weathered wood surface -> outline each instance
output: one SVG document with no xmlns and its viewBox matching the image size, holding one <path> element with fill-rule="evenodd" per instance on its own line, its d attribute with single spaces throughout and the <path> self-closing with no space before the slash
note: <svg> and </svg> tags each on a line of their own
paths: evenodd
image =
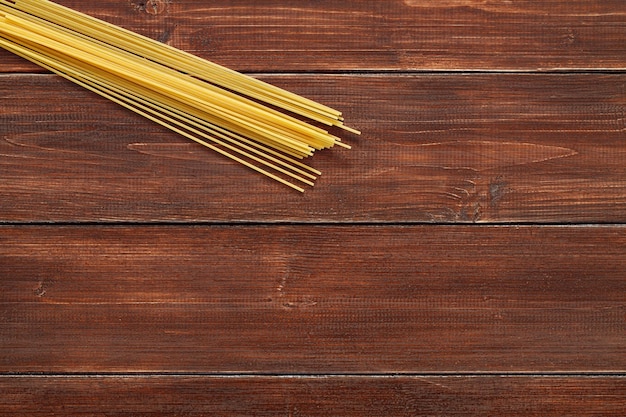
<svg viewBox="0 0 626 417">
<path fill-rule="evenodd" d="M 311 1 L 307 0 L 98 1 L 59 0 L 65 4 L 340 108 L 363 137 L 344 136 L 355 149 L 323 151 L 309 161 L 325 173 L 315 187 L 302 196 L 198 147 L 72 85 L 0 50 L 0 345 L 0 415 L 89 415 L 470 416 L 623 416 L 626 405 L 626 229 L 626 2 L 619 0 L 478 1 L 466 0 Z"/>
<path fill-rule="evenodd" d="M 320 152 L 307 162 L 324 172 L 316 186 L 302 195 L 266 178 L 52 75 L 0 75 L 0 218 L 4 222 L 59 221 L 81 221 L 304 222 L 512 222 L 622 222 L 626 220 L 625 75 L 551 74 L 469 74 L 461 75 L 415 75 L 263 76 L 267 80 L 345 110 L 347 119 L 364 132 L 362 137 L 344 136 L 354 150 L 333 149 Z"/>
<path fill-rule="evenodd" d="M 59 0 L 63 4 L 239 70 L 261 71 L 424 70 L 481 70 L 624 69 L 626 53 L 626 5 L 623 0 L 590 1 L 586 0 L 501 1 L 463 0 L 389 0 L 379 1 L 289 0 L 243 0 L 235 2 L 227 0 L 198 1 L 192 0 L 102 1 Z M 0 50 L 0 72 L 32 71 L 35 67 Z"/>
<path fill-rule="evenodd" d="M 172 372 L 289 374 L 511 372 L 537 373 L 554 372 L 626 372 L 626 343 L 624 294 L 626 290 L 626 231 L 623 226 L 581 227 L 366 226 L 362 227 L 284 226 L 145 226 L 116 227 L 94 226 L 7 226 L 0 228 L 0 372 Z"/>
<path fill-rule="evenodd" d="M 0 392 L 4 393 L 0 406 L 0 415 L 13 416 L 18 412 L 34 416 L 82 415 L 183 416 L 215 415 L 268 416 L 322 416 L 333 415 L 361 417 L 376 416 L 505 416 L 538 417 L 587 416 L 622 417 L 626 404 L 626 384 L 623 378 L 541 377 L 537 378 L 488 376 L 398 377 L 274 377 L 212 377 L 200 376 L 170 377 L 73 377 L 0 377 Z"/>
</svg>

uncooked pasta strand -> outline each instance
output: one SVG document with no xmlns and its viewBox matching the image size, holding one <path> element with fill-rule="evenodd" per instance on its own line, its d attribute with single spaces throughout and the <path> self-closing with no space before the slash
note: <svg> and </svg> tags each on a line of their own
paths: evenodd
<svg viewBox="0 0 626 417">
<path fill-rule="evenodd" d="M 260 99 L 274 97 L 286 103 L 291 103 L 302 108 L 308 108 L 320 114 L 325 114 L 336 121 L 342 121 L 340 112 L 272 85 L 234 71 L 214 63 L 146 37 L 49 1 L 41 0 L 16 0 L 16 4 L 26 10 L 35 11 L 46 15 L 48 19 L 56 19 L 67 22 L 75 22 L 80 24 L 79 31 L 94 37 L 107 38 L 111 43 L 122 44 L 133 52 L 150 59 L 165 63 L 183 72 L 189 73 L 212 82 L 221 81 L 224 87 L 234 89 L 244 88 L 252 95 Z M 293 107 L 291 111 L 298 112 Z M 343 124 L 334 124 L 341 127 Z"/>
<path fill-rule="evenodd" d="M 28 59 L 167 128 L 297 190 L 304 190 L 281 177 L 283 175 L 310 186 L 320 172 L 299 161 L 318 150 L 335 146 L 350 147 L 328 131 L 283 112 L 286 111 L 327 126 L 334 126 L 356 134 L 361 133 L 344 125 L 344 118 L 338 111 L 292 93 L 124 29 L 46 0 L 0 0 L 0 46 Z"/>
</svg>

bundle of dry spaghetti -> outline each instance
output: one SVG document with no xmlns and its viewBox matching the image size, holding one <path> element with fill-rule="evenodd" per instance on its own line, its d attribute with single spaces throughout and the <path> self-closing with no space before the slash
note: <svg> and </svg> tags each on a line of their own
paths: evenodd
<svg viewBox="0 0 626 417">
<path fill-rule="evenodd" d="M 0 46 L 180 134 L 275 180 L 301 191 L 303 184 L 312 185 L 319 172 L 300 161 L 318 150 L 337 145 L 350 148 L 321 126 L 341 128 L 356 134 L 360 133 L 344 125 L 341 112 L 292 93 L 114 25 L 46 0 L 0 0 Z"/>
</svg>

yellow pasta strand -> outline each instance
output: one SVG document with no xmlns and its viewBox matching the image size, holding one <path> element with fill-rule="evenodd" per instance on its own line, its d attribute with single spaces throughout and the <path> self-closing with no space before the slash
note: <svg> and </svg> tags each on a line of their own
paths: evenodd
<svg viewBox="0 0 626 417">
<path fill-rule="evenodd" d="M 151 39 L 46 0 L 0 0 L 0 46 L 171 130 L 298 191 L 304 190 L 281 176 L 311 186 L 320 172 L 299 161 L 318 150 L 335 146 L 350 148 L 337 137 L 305 120 L 340 128 L 354 134 L 361 134 L 358 130 L 345 126 L 341 112 Z"/>
</svg>

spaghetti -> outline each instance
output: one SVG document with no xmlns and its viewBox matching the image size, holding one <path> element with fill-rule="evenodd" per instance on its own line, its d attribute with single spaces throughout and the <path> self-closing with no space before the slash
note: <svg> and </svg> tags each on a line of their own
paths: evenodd
<svg viewBox="0 0 626 417">
<path fill-rule="evenodd" d="M 355 134 L 361 133 L 344 125 L 341 113 L 331 108 L 146 37 L 47 0 L 0 0 L 0 46 L 171 130 L 298 191 L 304 192 L 303 184 L 311 186 L 320 172 L 300 161 L 317 151 L 337 145 L 350 148 L 337 137 L 318 125 L 340 128 Z"/>
</svg>

